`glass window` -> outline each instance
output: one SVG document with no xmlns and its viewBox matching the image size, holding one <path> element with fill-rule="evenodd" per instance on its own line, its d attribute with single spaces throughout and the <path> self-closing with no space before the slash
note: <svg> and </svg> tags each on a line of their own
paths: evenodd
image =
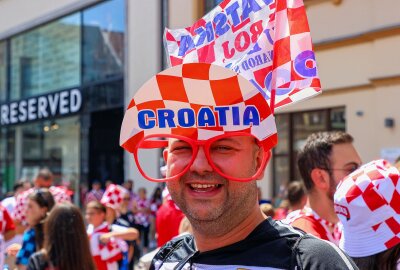
<svg viewBox="0 0 400 270">
<path fill-rule="evenodd" d="M 0 42 L 0 102 L 2 102 L 6 101 L 7 89 L 7 51 L 6 42 L 4 41 L 2 42 Z"/>
<path fill-rule="evenodd" d="M 14 152 L 15 146 L 15 130 L 12 126 L 7 128 L 1 128 L 0 141 L 0 180 L 2 184 L 3 191 L 9 191 L 13 190 L 13 185 L 16 178 L 15 171 L 15 162 L 14 164 L 15 158 Z"/>
<path fill-rule="evenodd" d="M 289 152 L 289 139 L 290 141 L 289 134 L 289 114 L 281 114 L 275 116 L 278 134 L 278 143 L 276 147 L 274 149 L 274 154 L 288 154 Z"/>
<path fill-rule="evenodd" d="M 124 0 L 112 0 L 88 9 L 83 12 L 83 83 L 95 82 L 123 75 L 124 65 L 124 41 L 125 25 Z"/>
<path fill-rule="evenodd" d="M 338 130 L 345 131 L 346 120 L 345 115 L 345 109 L 343 108 L 336 108 L 331 110 L 330 115 L 331 126 L 332 130 Z"/>
<path fill-rule="evenodd" d="M 73 87 L 80 84 L 80 14 L 76 13 L 17 36 L 11 39 L 11 99 L 19 99 L 37 95 L 65 88 Z"/>
<path fill-rule="evenodd" d="M 205 7 L 204 5 L 205 13 L 206 13 L 213 9 L 216 6 L 222 2 L 224 0 L 205 0 Z"/>
<path fill-rule="evenodd" d="M 22 177 L 30 179 L 39 168 L 45 166 L 49 168 L 55 175 L 55 184 L 58 185 L 62 184 L 68 186 L 72 189 L 76 187 L 80 170 L 80 129 L 79 116 L 66 118 L 25 125 L 22 128 L 23 143 L 22 150 Z"/>
</svg>

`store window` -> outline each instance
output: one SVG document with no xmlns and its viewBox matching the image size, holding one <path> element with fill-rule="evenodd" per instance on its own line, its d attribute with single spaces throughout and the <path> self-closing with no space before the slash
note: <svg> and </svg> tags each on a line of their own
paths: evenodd
<svg viewBox="0 0 400 270">
<path fill-rule="evenodd" d="M 25 125 L 21 127 L 22 131 L 22 174 L 22 178 L 31 179 L 38 170 L 42 167 L 48 167 L 53 173 L 55 177 L 55 184 L 58 185 L 62 184 L 73 189 L 76 187 L 80 170 L 80 119 L 76 116 L 60 119 L 55 119 L 47 121 Z"/>
<path fill-rule="evenodd" d="M 6 101 L 7 91 L 7 45 L 5 41 L 1 42 L 0 43 L 0 103 Z"/>
<path fill-rule="evenodd" d="M 90 83 L 97 81 L 109 80 L 109 79 L 122 76 L 124 69 L 124 43 L 125 25 L 124 0 L 116 0 L 103 3 L 83 11 L 83 84 Z"/>
<path fill-rule="evenodd" d="M 15 129 L 12 127 L 8 128 L 2 128 L 0 131 L 1 132 L 0 137 L 0 178 L 3 195 L 5 191 L 9 191 L 13 189 L 14 180 L 16 176 L 15 163 L 15 151 L 14 153 L 15 145 Z"/>
<path fill-rule="evenodd" d="M 205 13 L 206 13 L 213 9 L 216 6 L 222 2 L 224 0 L 206 0 L 204 1 L 204 5 Z"/>
<path fill-rule="evenodd" d="M 14 37 L 10 39 L 11 49 L 11 100 L 25 98 L 53 91 L 57 89 L 62 89 L 76 86 L 80 84 L 80 14 L 76 13 Z"/>
<path fill-rule="evenodd" d="M 340 130 L 345 131 L 345 107 L 341 107 L 337 108 L 303 112 L 280 114 L 276 115 L 276 119 L 278 134 L 278 144 L 273 151 L 273 181 L 274 185 L 273 189 L 274 195 L 278 195 L 280 191 L 288 182 L 301 179 L 297 166 L 297 153 L 303 146 L 308 136 L 312 133 L 322 131 Z"/>
</svg>

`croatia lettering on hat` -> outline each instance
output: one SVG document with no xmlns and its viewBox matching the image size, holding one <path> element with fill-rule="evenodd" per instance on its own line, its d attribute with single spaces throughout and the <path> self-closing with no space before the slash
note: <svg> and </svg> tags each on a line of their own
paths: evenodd
<svg viewBox="0 0 400 270">
<path fill-rule="evenodd" d="M 270 150 L 277 142 L 277 133 L 275 121 L 267 102 L 260 92 L 247 80 L 232 70 L 211 64 L 205 63 L 186 63 L 165 70 L 154 76 L 139 89 L 131 101 L 125 114 L 121 129 L 120 142 L 121 146 L 133 154 L 135 147 L 143 138 L 150 135 L 167 134 L 184 136 L 196 140 L 206 140 L 226 133 L 239 132 L 245 132 L 255 137 Z"/>
<path fill-rule="evenodd" d="M 375 160 L 364 165 L 345 178 L 339 185 L 334 196 L 335 204 L 335 211 L 343 225 L 343 231 L 339 246 L 352 257 L 363 257 L 376 254 L 400 244 L 400 172 L 388 162 L 384 160 Z"/>
<path fill-rule="evenodd" d="M 118 210 L 123 200 L 123 196 L 127 193 L 129 193 L 128 190 L 121 186 L 120 185 L 110 184 L 107 188 L 102 197 L 100 202 L 107 207 L 109 207 L 115 210 Z"/>
</svg>

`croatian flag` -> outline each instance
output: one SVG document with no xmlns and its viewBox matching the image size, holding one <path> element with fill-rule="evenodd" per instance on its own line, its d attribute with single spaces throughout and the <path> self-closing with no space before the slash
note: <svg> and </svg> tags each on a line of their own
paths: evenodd
<svg viewBox="0 0 400 270">
<path fill-rule="evenodd" d="M 321 92 L 321 89 L 305 8 L 302 0 L 225 0 L 192 26 L 182 29 L 166 29 L 164 36 L 166 49 L 169 61 L 172 66 L 190 62 L 203 62 L 216 64 L 233 70 L 248 79 L 263 95 L 269 103 L 272 110 L 309 97 Z"/>
</svg>

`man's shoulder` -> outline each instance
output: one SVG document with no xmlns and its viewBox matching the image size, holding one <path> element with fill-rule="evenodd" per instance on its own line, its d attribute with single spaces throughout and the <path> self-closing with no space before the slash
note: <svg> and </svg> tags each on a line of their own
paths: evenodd
<svg viewBox="0 0 400 270">
<path fill-rule="evenodd" d="M 339 248 L 334 244 L 328 241 L 317 238 L 309 234 L 306 234 L 298 240 L 293 249 L 294 254 L 294 258 L 301 269 L 358 269 L 354 262 Z"/>
</svg>

